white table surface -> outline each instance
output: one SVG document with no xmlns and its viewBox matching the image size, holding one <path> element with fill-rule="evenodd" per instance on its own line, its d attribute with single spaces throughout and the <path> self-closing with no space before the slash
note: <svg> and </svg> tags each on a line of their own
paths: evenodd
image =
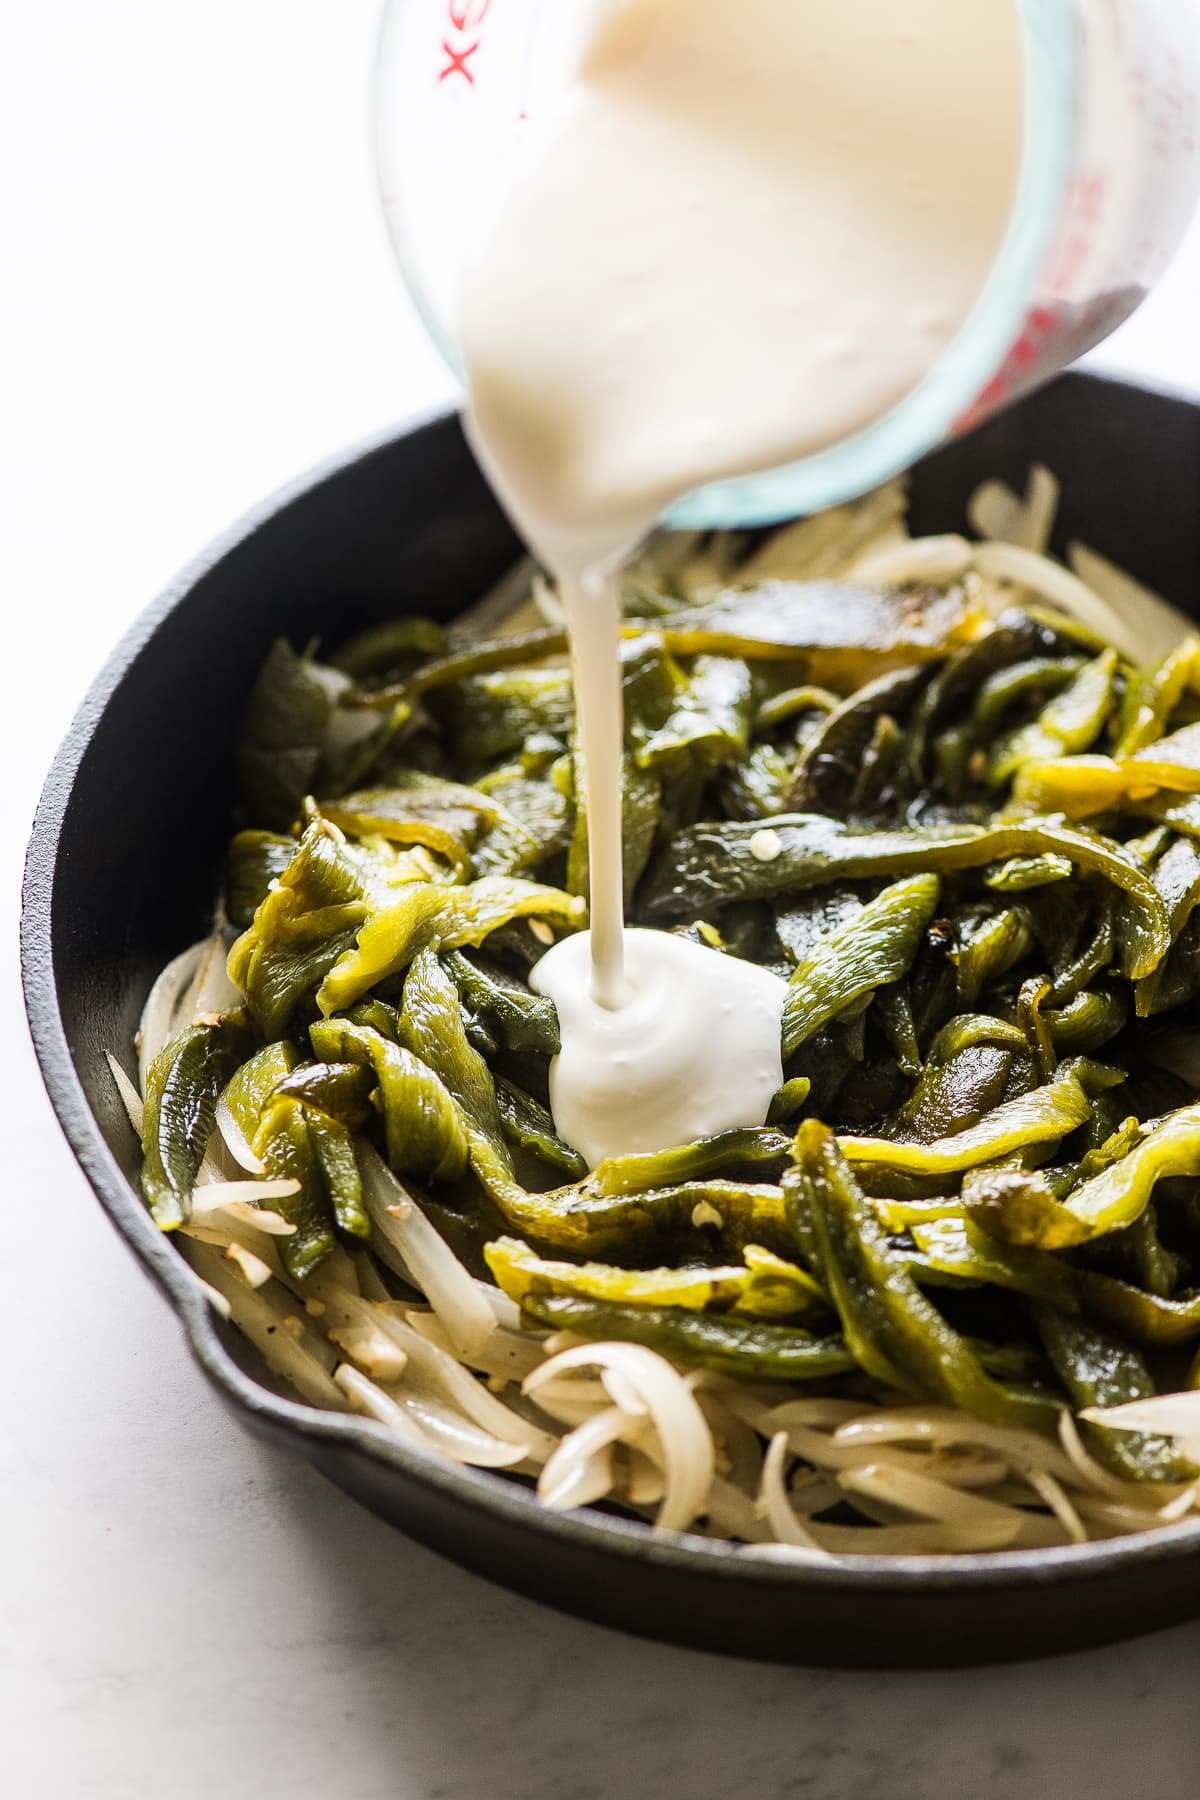
<svg viewBox="0 0 1200 1800">
<path fill-rule="evenodd" d="M 460 1572 L 376 1522 L 302 1465 L 245 1438 L 198 1377 L 169 1312 L 103 1219 L 58 1133 L 27 1049 L 12 958 L 7 962 L 0 1090 L 10 1162 L 3 1209 L 0 1332 L 6 1375 L 0 1406 L 0 1791 L 22 1800 L 191 1800 L 286 1795 L 292 1800 L 669 1800 L 994 1798 L 998 1800 L 1183 1800 L 1200 1792 L 1200 1625 L 1101 1653 L 1005 1671 L 869 1676 L 759 1668 L 645 1644 L 556 1616 Z M 259 496 L 340 446 L 450 396 L 450 387 L 403 300 L 376 212 L 365 123 L 375 0 L 62 0 L 6 9 L 0 68 L 0 177 L 7 273 L 0 285 L 0 531 L 3 549 L 5 927 L 12 943 L 19 856 L 43 771 L 89 678 L 118 633 L 182 562 Z M 1167 283 L 1103 359 L 1181 386 L 1200 387 L 1200 235 L 1195 233 Z"/>
</svg>

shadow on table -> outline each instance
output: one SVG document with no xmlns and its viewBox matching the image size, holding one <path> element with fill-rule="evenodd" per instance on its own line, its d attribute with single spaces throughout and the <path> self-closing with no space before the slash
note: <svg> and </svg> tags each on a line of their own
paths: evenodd
<svg viewBox="0 0 1200 1800">
<path fill-rule="evenodd" d="M 329 1674 L 353 1750 L 354 1782 L 336 1800 L 380 1800 L 397 1793 L 418 1800 L 712 1800 L 856 1800 L 974 1800 L 1128 1800 L 1145 1791 L 1158 1800 L 1191 1800 L 1198 1790 L 1200 1719 L 1194 1694 L 1200 1626 L 1074 1658 L 1019 1667 L 905 1675 L 779 1669 L 659 1646 L 566 1618 L 504 1592 L 413 1545 L 313 1477 L 295 1484 L 297 1544 L 312 1548 L 306 1580 L 332 1650 L 352 1651 L 344 1683 L 332 1653 Z"/>
</svg>

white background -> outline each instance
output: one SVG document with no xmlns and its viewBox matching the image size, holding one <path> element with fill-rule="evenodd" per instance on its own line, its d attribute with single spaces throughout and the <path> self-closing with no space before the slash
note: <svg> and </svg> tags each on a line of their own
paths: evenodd
<svg viewBox="0 0 1200 1800">
<path fill-rule="evenodd" d="M 776 1796 L 1062 1800 L 1181 1800 L 1200 1791 L 1199 1627 L 1060 1664 L 935 1676 L 854 1676 L 757 1668 L 646 1645 L 551 1615 L 451 1568 L 371 1519 L 302 1466 L 245 1439 L 191 1368 L 172 1318 L 104 1221 L 58 1135 L 28 1053 L 11 956 L 6 963 L 0 1085 L 8 1173 L 0 1235 L 0 1790 L 18 1800 L 182 1800 L 286 1795 L 292 1800 L 604 1800 L 609 1795 L 774 1800 Z M 7 942 L 14 937 L 19 856 L 43 771 L 90 676 L 127 622 L 208 538 L 277 484 L 358 437 L 449 397 L 450 387 L 404 302 L 378 219 L 368 153 L 367 102 L 375 0 L 13 0 L 0 16 L 0 421 L 2 786 Z M 1166 284 L 1104 358 L 1176 385 L 1200 388 L 1200 236 L 1195 234 Z"/>
</svg>

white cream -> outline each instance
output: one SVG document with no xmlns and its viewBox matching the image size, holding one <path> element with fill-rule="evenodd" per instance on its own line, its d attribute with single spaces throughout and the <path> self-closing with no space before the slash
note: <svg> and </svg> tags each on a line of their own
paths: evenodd
<svg viewBox="0 0 1200 1800">
<path fill-rule="evenodd" d="M 556 1124 L 592 1160 L 628 1147 L 658 1147 L 766 1116 L 760 1071 L 777 1067 L 782 988 L 749 966 L 657 934 L 624 933 L 621 909 L 619 599 L 612 573 L 673 499 L 709 481 L 786 463 L 833 445 L 881 417 L 922 379 L 975 302 L 1005 230 L 1018 170 L 1022 112 L 1019 28 L 1008 0 L 611 0 L 600 5 L 576 84 L 553 116 L 533 123 L 519 172 L 465 286 L 459 323 L 469 375 L 468 431 L 507 508 L 558 580 L 570 624 L 590 829 L 592 933 L 546 957 L 539 979 L 561 1010 L 564 1047 L 553 1076 Z M 727 1026 L 742 1007 L 751 1036 Z"/>
<path fill-rule="evenodd" d="M 625 1000 L 616 1012 L 599 1004 L 591 992 L 588 934 L 563 939 L 534 968 L 530 984 L 556 1003 L 563 1046 L 550 1071 L 551 1103 L 558 1128 L 594 1167 L 603 1157 L 653 1151 L 733 1127 L 760 1125 L 783 1078 L 780 1041 L 781 1006 L 786 984 L 771 972 L 667 933 L 630 928 L 624 939 Z"/>
</svg>

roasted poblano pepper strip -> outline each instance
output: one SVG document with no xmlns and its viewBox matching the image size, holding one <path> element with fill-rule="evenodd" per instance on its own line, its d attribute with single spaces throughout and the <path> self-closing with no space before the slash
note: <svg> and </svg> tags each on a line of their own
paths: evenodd
<svg viewBox="0 0 1200 1800">
<path fill-rule="evenodd" d="M 923 934 L 937 907 L 941 887 L 937 876 L 926 874 L 895 883 L 864 908 L 853 921 L 815 947 L 793 970 L 784 1004 L 782 1026 L 782 1048 L 785 1061 L 822 1026 L 856 1000 L 883 984 L 897 981 L 909 972 Z"/>
<path fill-rule="evenodd" d="M 1086 666 L 1084 659 L 1077 657 L 1042 657 L 1019 661 L 993 673 L 982 683 L 971 710 L 970 721 L 972 739 L 981 745 L 992 741 L 1006 714 L 1014 707 L 1047 701 L 1070 683 Z"/>
<path fill-rule="evenodd" d="M 246 829 L 235 836 L 229 850 L 226 889 L 226 910 L 231 924 L 243 928 L 250 925 L 258 907 L 266 897 L 273 883 L 284 873 L 296 852 L 296 840 L 272 832 Z"/>
<path fill-rule="evenodd" d="M 1017 998 L 1016 1019 L 1026 1038 L 1037 1072 L 1039 1082 L 1047 1082 L 1053 1077 L 1058 1059 L 1053 1039 L 1042 1014 L 1042 1006 L 1051 993 L 1051 982 L 1043 976 L 1034 976 L 1022 984 Z"/>
<path fill-rule="evenodd" d="M 1072 1191 L 1064 1205 L 1080 1226 L 1082 1241 L 1133 1225 L 1146 1209 L 1157 1183 L 1177 1176 L 1200 1176 L 1200 1104 L 1173 1112 L 1125 1156 Z"/>
<path fill-rule="evenodd" d="M 423 803 L 421 790 L 379 789 L 348 795 L 338 800 L 321 799 L 321 815 L 353 838 L 376 835 L 401 845 L 420 845 L 435 852 L 464 878 L 471 870 L 471 848 L 483 827 L 480 814 L 465 814 L 462 808 L 440 810 Z"/>
<path fill-rule="evenodd" d="M 366 1026 L 356 1026 L 342 1019 L 314 1023 L 309 1032 L 315 1056 L 332 1063 L 367 1063 L 374 1071 L 378 1082 L 377 1099 L 384 1123 L 388 1163 L 398 1173 L 439 1180 L 457 1180 L 467 1163 L 467 1139 L 459 1110 L 441 1078 L 410 1050 L 391 1041 Z"/>
<path fill-rule="evenodd" d="M 1060 1055 L 1090 1054 L 1099 1050 L 1117 1036 L 1124 1027 L 1129 1015 L 1129 1005 L 1120 993 L 1112 989 L 1082 991 L 1062 1007 L 1042 1006 L 1041 1016 L 1055 1052 Z"/>
<path fill-rule="evenodd" d="M 1152 874 L 1152 879 L 1168 911 L 1172 936 L 1178 935 L 1200 901 L 1200 846 L 1186 837 L 1176 837 L 1156 862 Z"/>
<path fill-rule="evenodd" d="M 336 1062 L 316 1061 L 296 1068 L 279 1081 L 274 1091 L 299 1100 L 353 1131 L 361 1129 L 371 1116 L 371 1098 L 376 1084 L 372 1067 L 354 1062 Z"/>
<path fill-rule="evenodd" d="M 253 1020 L 264 1037 L 279 1038 L 286 1032 L 296 1011 L 304 1005 L 342 955 L 347 952 L 372 909 L 359 867 L 319 820 L 307 827 L 290 863 L 260 905 L 249 928 L 235 942 L 229 954 L 229 976 L 244 993 Z"/>
<path fill-rule="evenodd" d="M 985 1229 L 1009 1242 L 1058 1249 L 1076 1246 L 1135 1224 L 1150 1203 L 1156 1183 L 1169 1178 L 1200 1175 L 1200 1109 L 1200 1105 L 1179 1109 L 1152 1130 L 1128 1153 L 1076 1187 L 1061 1204 L 1051 1199 L 1034 1177 L 1018 1179 L 1009 1171 L 985 1174 L 964 1187 L 964 1202 Z"/>
<path fill-rule="evenodd" d="M 1096 1325 L 1042 1303 L 1033 1309 L 1038 1330 L 1049 1359 L 1076 1409 L 1107 1408 L 1154 1396 L 1157 1390 L 1144 1361 L 1136 1350 Z M 1194 1473 L 1183 1464 L 1166 1439 L 1085 1424 L 1083 1428 L 1099 1458 L 1118 1475 L 1133 1480 L 1177 1482 Z"/>
<path fill-rule="evenodd" d="M 1135 1006 L 1139 1018 L 1151 1017 L 1193 998 L 1196 987 L 1196 910 L 1200 900 L 1200 844 L 1181 835 L 1175 839 L 1158 860 L 1152 872 L 1152 878 L 1168 910 L 1172 934 L 1176 941 L 1165 960 L 1135 989 Z"/>
<path fill-rule="evenodd" d="M 433 620 L 420 617 L 400 617 L 368 627 L 344 643 L 330 659 L 332 666 L 358 681 L 402 678 L 413 666 L 443 656 L 448 648 L 445 629 Z"/>
<path fill-rule="evenodd" d="M 668 715 L 661 724 L 635 741 L 634 757 L 637 767 L 654 773 L 693 758 L 710 770 L 740 762 L 747 752 L 753 708 L 753 695 L 750 671 L 744 661 L 726 657 L 698 656 Z"/>
<path fill-rule="evenodd" d="M 568 1177 L 579 1179 L 587 1174 L 586 1160 L 556 1133 L 551 1113 L 524 1089 L 500 1075 L 495 1075 L 495 1086 L 498 1109 L 504 1136 L 510 1144 L 536 1155 L 551 1168 Z"/>
<path fill-rule="evenodd" d="M 238 752 L 242 810 L 248 824 L 286 830 L 295 819 L 305 795 L 316 790 L 322 765 L 324 744 L 337 694 L 350 686 L 346 677 L 332 670 L 322 670 L 309 655 L 299 655 L 285 640 L 279 639 L 268 653 L 247 703 Z"/>
<path fill-rule="evenodd" d="M 487 778 L 486 792 L 495 809 L 487 831 L 471 852 L 475 876 L 529 873 L 568 847 L 572 835 L 568 799 L 553 779 L 557 763 L 566 758 L 556 754 L 544 778 L 534 778 L 511 771 L 496 779 Z"/>
<path fill-rule="evenodd" d="M 1140 671 L 1128 685 L 1122 706 L 1114 755 L 1118 760 L 1132 755 L 1166 734 L 1172 714 L 1189 685 L 1195 685 L 1200 674 L 1200 639 L 1188 638 L 1159 662 Z"/>
<path fill-rule="evenodd" d="M 882 591 L 833 582 L 767 581 L 748 588 L 727 590 L 707 604 L 674 613 L 663 622 L 662 635 L 673 655 L 712 654 L 739 657 L 752 661 L 786 661 L 800 664 L 804 680 L 825 685 L 860 684 L 883 668 L 932 661 L 974 636 L 982 619 L 959 590 L 947 593 Z"/>
<path fill-rule="evenodd" d="M 904 982 L 883 985 L 876 993 L 873 1005 L 873 1018 L 894 1052 L 899 1073 L 909 1078 L 918 1078 L 922 1069 L 922 1059 L 909 990 Z"/>
<path fill-rule="evenodd" d="M 747 1380 L 763 1382 L 821 1380 L 852 1372 L 855 1361 L 840 1338 L 816 1338 L 801 1330 L 730 1316 L 714 1316 L 665 1307 L 625 1306 L 560 1295 L 528 1294 L 522 1310 L 532 1323 L 589 1339 L 641 1343 L 680 1363 Z"/>
<path fill-rule="evenodd" d="M 357 943 L 340 954 L 317 990 L 317 1005 L 326 1016 L 344 1010 L 381 981 L 404 971 L 424 948 L 478 946 L 494 931 L 515 919 L 533 916 L 562 925 L 579 925 L 586 913 L 582 902 L 562 891 L 514 878 L 486 877 L 465 886 L 444 886 L 438 883 L 413 883 L 393 905 L 373 913 L 357 932 Z"/>
<path fill-rule="evenodd" d="M 1012 1050 L 998 1044 L 968 1045 L 946 1060 L 929 1062 L 908 1101 L 889 1122 L 889 1134 L 899 1140 L 931 1145 L 977 1125 L 1002 1102 L 1012 1066 Z"/>
<path fill-rule="evenodd" d="M 803 1186 L 789 1189 L 798 1231 L 812 1236 L 818 1277 L 836 1305 L 849 1349 L 859 1367 L 875 1379 L 921 1399 L 957 1407 L 994 1423 L 1046 1430 L 1054 1410 L 1039 1398 L 1012 1393 L 988 1376 L 977 1354 L 920 1292 L 907 1257 L 892 1246 L 827 1128 L 806 1120 L 796 1138 L 796 1159 Z"/>
<path fill-rule="evenodd" d="M 142 1133 L 143 1153 L 142 1187 L 151 1213 L 160 1228 L 167 1231 L 185 1223 L 190 1215 L 192 1186 L 213 1127 L 216 1100 L 249 1045 L 243 1020 L 232 1016 L 190 1026 L 168 1041 L 152 1062 L 147 1079 Z"/>
<path fill-rule="evenodd" d="M 279 1251 L 290 1274 L 301 1280 L 310 1274 L 335 1247 L 334 1209 L 310 1128 L 310 1110 L 299 1100 L 281 1096 L 269 1101 L 251 1145 L 272 1179 L 296 1181 L 297 1192 L 274 1200 L 271 1206 L 294 1226 L 293 1234 L 279 1239 Z"/>
<path fill-rule="evenodd" d="M 1062 629 L 1020 608 L 1011 608 L 1001 615 L 992 630 L 984 632 L 949 657 L 922 696 L 916 709 L 910 754 L 914 779 L 924 780 L 925 749 L 939 721 L 965 706 L 975 706 L 992 678 L 1026 662 L 1071 655 L 1078 666 L 1077 648 Z M 985 727 L 990 736 L 992 726 Z"/>
<path fill-rule="evenodd" d="M 589 1180 L 590 1191 L 603 1196 L 632 1194 L 715 1177 L 740 1176 L 753 1180 L 775 1180 L 789 1160 L 790 1140 L 781 1133 L 766 1127 L 759 1129 L 733 1129 L 679 1148 L 606 1159 L 596 1168 Z"/>
<path fill-rule="evenodd" d="M 459 951 L 448 951 L 444 958 L 445 965 L 455 981 L 462 999 L 473 1015 L 484 1022 L 497 1045 L 512 1050 L 528 1050 L 547 1055 L 556 1055 L 561 1048 L 557 1012 L 552 1002 L 494 973 L 490 973 Z"/>
<path fill-rule="evenodd" d="M 836 708 L 804 745 L 787 802 L 789 810 L 814 810 L 837 815 L 849 807 L 863 761 L 882 717 L 903 717 L 930 677 L 926 667 L 895 670 L 866 683 Z"/>
<path fill-rule="evenodd" d="M 1043 1252 L 1004 1245 L 992 1240 L 968 1219 L 949 1217 L 910 1224 L 909 1230 L 922 1260 L 913 1270 L 918 1282 L 925 1271 L 963 1281 L 1008 1289 L 1035 1299 L 1047 1300 L 1067 1310 L 1079 1310 L 1078 1276 L 1062 1259 Z"/>
<path fill-rule="evenodd" d="M 960 1201 L 968 1216 L 993 1238 L 1016 1247 L 1036 1247 L 1049 1251 L 1073 1247 L 1087 1240 L 1087 1232 L 1061 1202 L 1045 1174 L 1013 1166 L 975 1169 L 965 1176 Z"/>
<path fill-rule="evenodd" d="M 1057 1143 L 1088 1119 L 1093 1096 L 1122 1079 L 1121 1073 L 1076 1057 L 1061 1065 L 1049 1083 L 996 1107 L 977 1124 L 927 1145 L 843 1135 L 840 1149 L 851 1164 L 868 1170 L 875 1167 L 933 1177 L 967 1171 L 1038 1145 Z"/>
<path fill-rule="evenodd" d="M 784 1127 L 799 1114 L 806 1103 L 812 1090 L 812 1082 L 806 1077 L 794 1077 L 784 1082 L 772 1098 L 768 1112 L 767 1124 L 771 1126 Z"/>
<path fill-rule="evenodd" d="M 1135 980 L 1153 971 L 1169 945 L 1169 923 L 1163 901 L 1147 877 L 1104 839 L 1049 818 L 1015 820 L 986 826 L 928 827 L 905 830 L 856 831 L 820 815 L 789 814 L 770 823 L 779 843 L 779 855 L 762 862 L 750 848 L 758 827 L 754 822 L 705 823 L 677 833 L 652 865 L 639 892 L 639 912 L 650 923 L 699 915 L 732 899 L 776 899 L 789 891 L 835 881 L 924 872 L 951 873 L 979 868 L 1011 857 L 1052 853 L 1066 857 L 1083 873 L 1099 875 L 1120 890 L 1131 918 L 1122 964 L 1128 977 Z"/>
<path fill-rule="evenodd" d="M 359 690 L 355 696 L 356 704 L 374 709 L 383 709 L 401 701 L 408 702 L 460 681 L 498 670 L 511 669 L 564 653 L 567 647 L 565 627 L 549 626 L 470 645 L 427 663 L 401 681 L 370 691 Z"/>
<path fill-rule="evenodd" d="M 1082 755 L 1026 763 L 1012 787 L 1015 802 L 1080 820 L 1143 800 L 1159 791 L 1176 797 L 1200 792 L 1200 726 L 1192 724 L 1119 760 L 1100 755 Z"/>
<path fill-rule="evenodd" d="M 485 1256 L 499 1287 L 520 1305 L 532 1294 L 566 1296 L 624 1306 L 679 1308 L 690 1312 L 731 1313 L 778 1322 L 814 1319 L 828 1323 L 831 1305 L 816 1281 L 803 1269 L 755 1246 L 746 1248 L 744 1265 L 628 1270 L 598 1263 L 576 1264 L 543 1260 L 517 1239 L 503 1238 L 486 1246 Z"/>
<path fill-rule="evenodd" d="M 775 693 L 770 693 L 759 703 L 754 720 L 756 731 L 774 730 L 800 720 L 805 742 L 811 731 L 818 728 L 821 721 L 841 705 L 841 698 L 830 690 L 810 685 L 803 685 L 798 687 L 786 687 Z"/>
<path fill-rule="evenodd" d="M 792 777 L 792 765 L 780 749 L 769 743 L 758 743 L 751 748 L 742 762 L 722 772 L 717 780 L 717 790 L 725 817 L 738 819 L 760 819 L 776 814 L 783 809 Z"/>
<path fill-rule="evenodd" d="M 468 1041 L 456 985 L 433 951 L 425 947 L 414 956 L 405 981 L 400 1026 L 403 1042 L 433 1071 L 459 1107 L 471 1164 L 490 1197 L 500 1205 L 504 1199 L 516 1204 L 523 1195 L 515 1180 L 512 1162 L 502 1130 L 493 1078 L 485 1061 Z"/>
<path fill-rule="evenodd" d="M 1110 710 L 1118 660 L 1117 652 L 1109 649 L 1087 665 L 1053 698 L 1031 725 L 1023 726 L 996 745 L 988 762 L 988 781 L 993 786 L 1003 786 L 1024 764 L 1086 751 L 1098 738 Z"/>
<path fill-rule="evenodd" d="M 1066 857 L 1049 854 L 1037 857 L 1015 857 L 987 872 L 985 879 L 986 885 L 994 891 L 1004 893 L 1022 893 L 1071 879 L 1074 867 Z"/>
<path fill-rule="evenodd" d="M 429 703 L 449 734 L 455 762 L 470 767 L 487 767 L 518 750 L 529 736 L 539 732 L 565 737 L 571 730 L 575 710 L 569 672 L 562 667 L 486 671 L 442 686 Z"/>
<path fill-rule="evenodd" d="M 1079 1273 L 1079 1289 L 1085 1311 L 1094 1319 L 1129 1341 L 1151 1351 L 1170 1349 L 1200 1337 L 1200 1292 L 1194 1290 L 1171 1297 L 1162 1297 L 1095 1271 L 1086 1270 Z"/>
<path fill-rule="evenodd" d="M 291 1040 L 280 1040 L 266 1045 L 250 1056 L 234 1070 L 223 1091 L 223 1100 L 248 1143 L 252 1142 L 265 1108 L 283 1081 L 295 1070 L 302 1059 L 299 1047 Z"/>
<path fill-rule="evenodd" d="M 853 922 L 865 908 L 866 897 L 849 885 L 836 884 L 803 893 L 774 907 L 775 932 L 791 961 L 797 964 L 807 959 L 821 943 Z"/>
<path fill-rule="evenodd" d="M 311 1149 L 337 1224 L 343 1232 L 365 1239 L 370 1237 L 370 1223 L 363 1204 L 362 1184 L 351 1131 L 344 1123 L 314 1106 L 304 1104 L 304 1114 Z"/>
</svg>

